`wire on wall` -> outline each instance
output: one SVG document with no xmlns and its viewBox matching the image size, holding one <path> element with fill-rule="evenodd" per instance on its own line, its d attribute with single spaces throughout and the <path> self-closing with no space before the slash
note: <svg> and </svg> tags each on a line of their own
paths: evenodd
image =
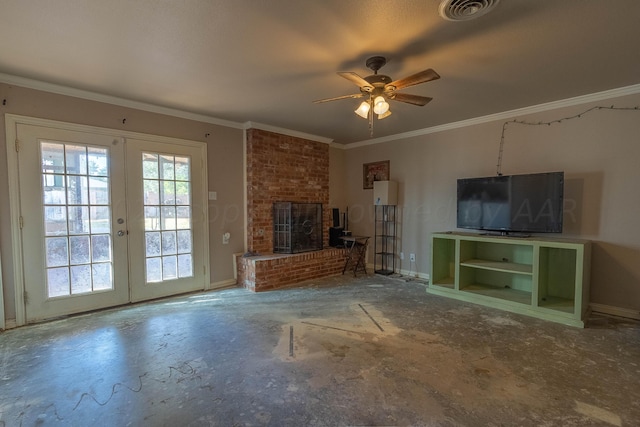
<svg viewBox="0 0 640 427">
<path fill-rule="evenodd" d="M 629 111 L 631 110 L 640 111 L 640 106 L 630 107 L 617 107 L 613 106 L 594 106 L 580 113 L 551 121 L 546 121 L 532 122 L 524 120 L 520 120 L 516 119 L 505 122 L 502 127 L 501 139 L 499 149 L 497 168 L 496 172 L 498 176 L 501 176 L 502 161 L 505 138 L 505 134 L 508 124 L 516 124 L 534 126 L 544 126 L 542 125 L 550 126 L 554 124 L 558 124 L 570 120 L 580 118 L 586 114 L 596 110 L 616 110 Z"/>
</svg>

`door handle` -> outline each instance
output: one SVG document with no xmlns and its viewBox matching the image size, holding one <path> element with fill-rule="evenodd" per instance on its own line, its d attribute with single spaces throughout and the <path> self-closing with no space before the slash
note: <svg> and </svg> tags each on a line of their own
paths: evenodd
<svg viewBox="0 0 640 427">
<path fill-rule="evenodd" d="M 121 230 L 120 229 L 117 233 L 117 235 L 121 237 L 125 235 L 125 231 Z"/>
</svg>

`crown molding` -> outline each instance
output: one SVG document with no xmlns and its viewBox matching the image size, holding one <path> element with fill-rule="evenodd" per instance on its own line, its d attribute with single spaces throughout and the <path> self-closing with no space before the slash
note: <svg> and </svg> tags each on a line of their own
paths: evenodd
<svg viewBox="0 0 640 427">
<path fill-rule="evenodd" d="M 253 129 L 257 129 L 289 136 L 305 139 L 328 144 L 332 144 L 334 140 L 330 138 L 309 134 L 288 129 L 250 121 L 248 121 L 243 124 L 243 130 Z"/>
<path fill-rule="evenodd" d="M 640 93 L 640 84 L 619 88 L 575 97 L 498 113 L 422 129 L 353 143 L 345 144 L 345 149 L 349 149 L 372 145 L 445 131 L 501 120 L 507 120 L 519 116 L 527 115 L 567 107 L 575 106 L 628 95 L 632 95 Z"/>
<path fill-rule="evenodd" d="M 333 139 L 255 122 L 248 121 L 241 123 L 220 119 L 214 117 L 122 98 L 70 87 L 17 76 L 4 73 L 0 73 L 0 83 L 8 84 L 68 96 L 160 114 L 243 130 L 254 128 L 328 144 L 332 147 L 345 150 L 388 142 L 471 126 L 499 120 L 507 120 L 519 116 L 526 115 L 618 97 L 640 93 L 640 84 L 633 85 L 522 108 L 417 130 L 393 135 L 346 144 L 335 143 Z"/>
<path fill-rule="evenodd" d="M 0 73 L 0 83 L 18 86 L 26 88 L 93 101 L 130 108 L 160 114 L 201 122 L 233 128 L 238 129 L 243 128 L 241 123 L 219 119 L 214 117 L 156 105 L 122 98 L 70 87 L 17 76 L 3 73 Z"/>
</svg>

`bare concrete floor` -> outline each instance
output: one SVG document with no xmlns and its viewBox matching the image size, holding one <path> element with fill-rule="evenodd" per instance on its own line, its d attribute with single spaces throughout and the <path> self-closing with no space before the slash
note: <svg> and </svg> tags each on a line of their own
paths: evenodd
<svg viewBox="0 0 640 427">
<path fill-rule="evenodd" d="M 305 283 L 305 287 L 257 294 L 237 289 L 183 296 L 11 330 L 0 334 L 0 426 L 266 426 L 420 425 L 437 426 L 640 426 L 640 323 L 628 320 L 593 315 L 586 330 L 570 327 L 426 294 L 422 283 L 378 276 L 356 278 L 342 276 Z"/>
</svg>

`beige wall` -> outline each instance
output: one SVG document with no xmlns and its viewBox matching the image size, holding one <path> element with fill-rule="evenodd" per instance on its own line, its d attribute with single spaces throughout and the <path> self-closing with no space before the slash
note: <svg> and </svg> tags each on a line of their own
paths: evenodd
<svg viewBox="0 0 640 427">
<path fill-rule="evenodd" d="M 597 110 L 578 118 L 551 125 L 530 126 L 511 124 L 506 128 L 502 171 L 504 175 L 561 170 L 565 172 L 565 194 L 564 237 L 578 237 L 592 240 L 591 302 L 640 312 L 640 188 L 640 142 L 640 111 Z M 391 179 L 399 182 L 399 200 L 401 215 L 398 252 L 403 251 L 406 259 L 399 267 L 408 272 L 408 253 L 417 253 L 417 271 L 425 275 L 429 274 L 430 233 L 455 229 L 456 199 L 456 178 L 495 175 L 503 123 L 506 119 L 482 124 L 389 142 L 345 150 L 345 167 L 346 189 L 350 215 L 350 228 L 357 234 L 373 234 L 372 190 L 362 190 L 362 163 L 390 159 Z M 593 106 L 634 107 L 640 105 L 640 94 L 554 110 L 518 118 L 538 123 L 565 118 L 584 111 Z"/>
<path fill-rule="evenodd" d="M 209 201 L 209 215 L 211 282 L 215 284 L 233 283 L 234 276 L 232 254 L 244 251 L 243 150 L 243 130 L 179 118 L 87 100 L 2 84 L 0 84 L 0 188 L 0 248 L 4 289 L 5 319 L 15 319 L 13 273 L 8 188 L 6 141 L 4 114 L 8 113 L 101 127 L 206 142 L 208 153 L 208 191 L 217 191 L 217 201 Z M 227 231 L 232 235 L 228 245 L 222 245 L 222 235 Z M 2 100 L 6 100 L 6 105 L 2 105 Z"/>
<path fill-rule="evenodd" d="M 550 126 L 530 126 L 510 125 L 506 131 L 502 172 L 508 174 L 564 170 L 566 179 L 565 236 L 586 238 L 593 241 L 591 301 L 596 303 L 640 311 L 640 229 L 637 225 L 640 214 L 640 168 L 637 163 L 640 158 L 640 111 L 613 111 L 603 110 Z M 351 230 L 356 234 L 373 234 L 373 190 L 362 190 L 362 163 L 391 160 L 391 178 L 399 182 L 399 202 L 401 210 L 398 252 L 417 253 L 417 264 L 411 268 L 425 275 L 429 273 L 430 244 L 429 237 L 432 232 L 455 229 L 455 195 L 457 178 L 495 174 L 502 127 L 505 119 L 396 141 L 354 148 L 330 147 L 330 207 L 349 208 Z M 244 207 L 242 130 L 178 118 L 86 100 L 0 84 L 0 247 L 2 258 L 5 311 L 7 320 L 15 317 L 7 180 L 4 114 L 8 113 L 207 142 L 208 148 L 209 191 L 217 191 L 218 200 L 209 202 L 211 277 L 212 283 L 223 283 L 233 279 L 232 253 L 244 252 Z M 594 105 L 640 106 L 640 94 L 583 105 L 564 108 L 519 118 L 537 122 L 564 118 L 581 112 Z M 222 245 L 222 235 L 226 232 L 232 233 L 230 245 Z M 410 268 L 405 260 L 398 268 L 406 271 Z"/>
</svg>

